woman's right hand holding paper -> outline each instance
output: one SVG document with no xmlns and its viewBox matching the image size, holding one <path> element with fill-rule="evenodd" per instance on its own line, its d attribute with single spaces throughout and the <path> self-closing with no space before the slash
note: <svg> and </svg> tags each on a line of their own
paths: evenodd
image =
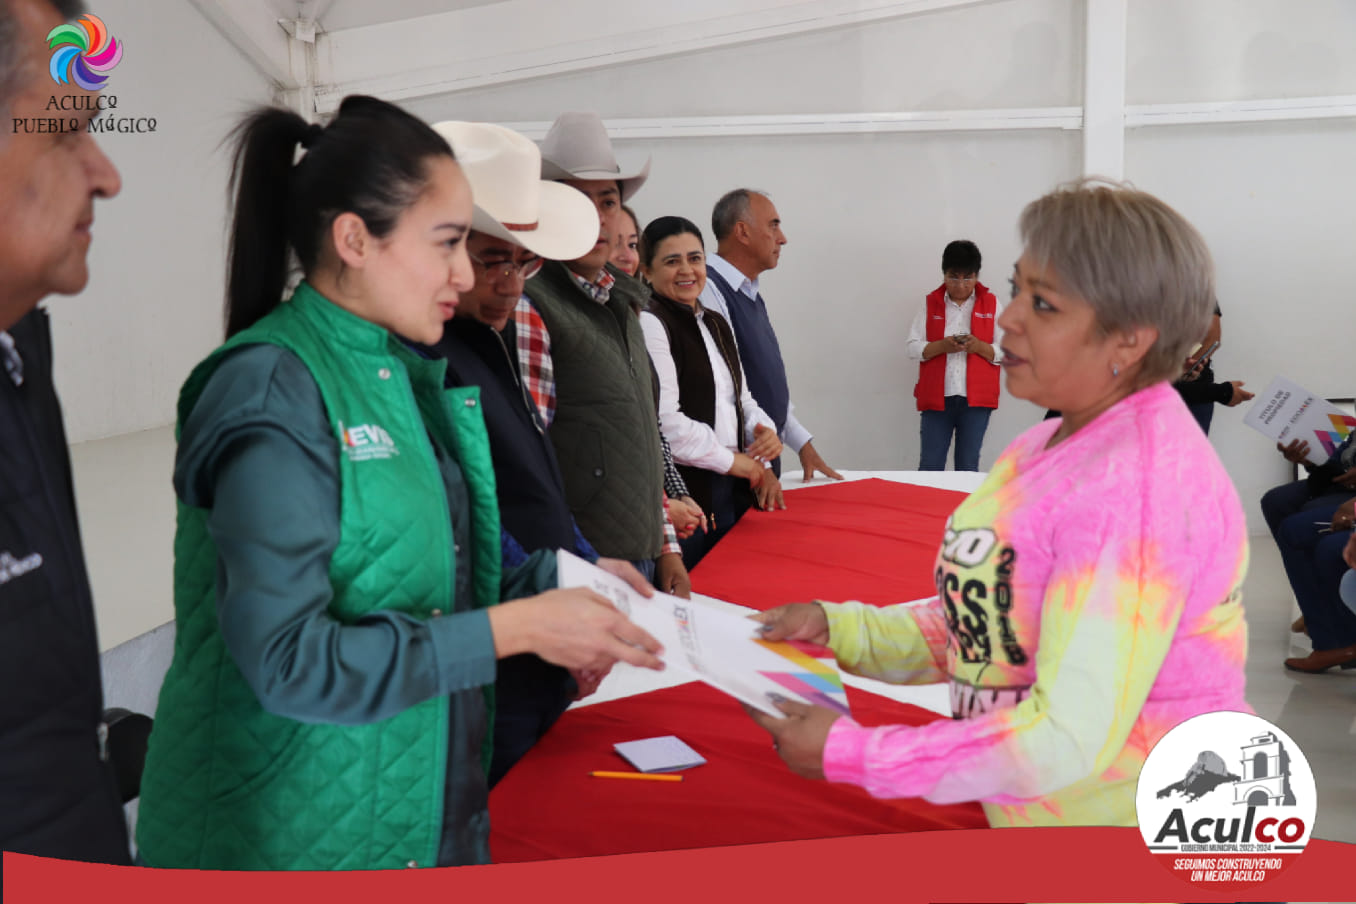
<svg viewBox="0 0 1356 904">
<path fill-rule="evenodd" d="M 501 658 L 525 652 L 535 653 L 545 660 L 568 669 L 605 670 L 618 660 L 644 668 L 661 669 L 665 666 L 657 655 L 663 652 L 661 644 L 650 634 L 634 624 L 607 599 L 594 591 L 582 588 L 555 590 L 491 607 L 488 612 L 495 643 L 496 655 Z"/>
</svg>

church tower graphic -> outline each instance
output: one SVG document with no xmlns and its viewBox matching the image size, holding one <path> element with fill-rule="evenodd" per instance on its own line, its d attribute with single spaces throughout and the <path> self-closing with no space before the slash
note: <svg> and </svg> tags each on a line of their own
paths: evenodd
<svg viewBox="0 0 1356 904">
<path fill-rule="evenodd" d="M 1235 805 L 1260 806 L 1295 805 L 1296 801 L 1290 784 L 1290 756 L 1274 733 L 1267 732 L 1253 738 L 1241 747 L 1242 778 L 1234 782 Z"/>
</svg>

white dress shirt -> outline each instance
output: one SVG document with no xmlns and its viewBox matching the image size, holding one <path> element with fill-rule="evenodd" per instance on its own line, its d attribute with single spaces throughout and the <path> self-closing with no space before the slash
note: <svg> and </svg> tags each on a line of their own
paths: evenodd
<svg viewBox="0 0 1356 904">
<path fill-rule="evenodd" d="M 972 319 L 976 298 L 974 291 L 964 303 L 957 304 L 944 292 L 945 326 L 943 337 L 964 333 L 973 334 Z M 967 357 L 972 353 L 963 351 L 947 354 L 944 388 L 944 396 L 967 396 Z M 921 361 L 925 347 L 929 344 L 927 337 L 927 305 L 925 300 L 922 308 L 914 319 L 905 346 L 905 354 L 912 359 Z M 1003 310 L 1002 301 L 996 301 L 993 346 L 997 360 L 1003 332 L 996 323 Z"/>
<path fill-rule="evenodd" d="M 757 406 L 748 389 L 741 366 L 742 393 L 736 401 L 733 378 L 715 343 L 703 314 L 700 310 L 696 316 L 709 359 L 715 387 L 714 427 L 686 415 L 679 404 L 679 387 L 667 330 L 655 315 L 643 311 L 639 319 L 660 386 L 659 416 L 661 429 L 670 446 L 676 463 L 725 474 L 729 472 L 738 449 L 736 403 L 742 407 L 745 424 L 745 444 L 753 442 L 755 424 L 763 424 L 775 430 L 773 420 Z"/>
<path fill-rule="evenodd" d="M 750 279 L 716 252 L 708 252 L 706 262 L 735 289 L 751 299 L 756 299 L 759 293 L 759 283 L 757 279 Z M 794 416 L 794 403 L 789 401 L 785 425 L 780 439 L 798 453 L 803 446 L 814 437 Z M 704 308 L 718 312 L 733 326 L 724 296 L 709 278 L 698 300 Z"/>
<path fill-rule="evenodd" d="M 3 363 L 4 371 L 15 386 L 21 386 L 23 382 L 23 361 L 10 334 L 6 331 L 0 330 L 0 359 Z"/>
</svg>

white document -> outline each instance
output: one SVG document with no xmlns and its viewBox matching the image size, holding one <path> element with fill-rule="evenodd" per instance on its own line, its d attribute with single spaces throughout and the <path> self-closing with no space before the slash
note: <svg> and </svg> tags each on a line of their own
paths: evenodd
<svg viewBox="0 0 1356 904">
<path fill-rule="evenodd" d="M 1245 424 L 1283 445 L 1297 439 L 1309 442 L 1308 461 L 1316 465 L 1326 461 L 1356 425 L 1356 418 L 1346 415 L 1324 398 L 1279 375 L 1254 400 L 1245 417 Z"/>
<path fill-rule="evenodd" d="M 675 736 L 670 735 L 614 744 L 614 750 L 641 772 L 650 773 L 673 772 L 705 764 L 706 760 L 696 750 Z"/>
<path fill-rule="evenodd" d="M 758 638 L 756 622 L 697 600 L 686 600 L 656 591 L 653 597 L 647 600 L 621 579 L 564 550 L 557 551 L 559 587 L 587 587 L 607 598 L 632 621 L 655 637 L 666 649 L 661 657 L 668 668 L 678 669 L 774 717 L 783 717 L 775 702 L 778 696 L 803 703 L 826 706 L 848 716 L 849 710 L 843 680 L 830 650 L 798 642 L 768 642 Z"/>
</svg>

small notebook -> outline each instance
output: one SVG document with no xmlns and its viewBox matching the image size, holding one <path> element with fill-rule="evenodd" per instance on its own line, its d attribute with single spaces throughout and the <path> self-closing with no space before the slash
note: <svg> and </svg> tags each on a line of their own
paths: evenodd
<svg viewBox="0 0 1356 904">
<path fill-rule="evenodd" d="M 675 736 L 671 735 L 614 744 L 614 750 L 641 772 L 648 773 L 673 772 L 705 764 L 706 760 L 692 748 Z"/>
</svg>

